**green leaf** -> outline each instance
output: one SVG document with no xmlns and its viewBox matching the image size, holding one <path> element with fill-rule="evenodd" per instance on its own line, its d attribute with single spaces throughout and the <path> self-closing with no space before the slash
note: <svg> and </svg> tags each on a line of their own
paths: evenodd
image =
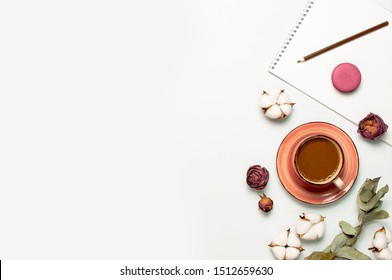
<svg viewBox="0 0 392 280">
<path fill-rule="evenodd" d="M 382 209 L 383 201 L 381 200 L 389 190 L 388 184 L 377 191 L 377 188 L 380 178 L 375 178 L 373 179 L 366 179 L 366 180 L 361 187 L 357 195 L 357 203 L 359 210 L 358 216 L 359 224 L 355 227 L 344 221 L 339 221 L 339 226 L 341 227 L 342 233 L 336 235 L 332 243 L 321 252 L 315 252 L 304 259 L 309 260 L 325 260 L 329 259 L 338 260 L 368 260 L 372 258 L 354 248 L 354 246 L 365 224 L 376 219 L 385 219 L 389 217 L 389 213 Z"/>
<path fill-rule="evenodd" d="M 381 210 L 381 209 L 383 202 L 382 200 L 379 200 L 374 207 L 372 211 L 377 211 Z"/>
<path fill-rule="evenodd" d="M 358 216 L 358 220 L 361 224 L 363 219 L 367 214 L 368 213 L 364 211 L 360 209 L 359 209 Z"/>
<path fill-rule="evenodd" d="M 360 200 L 359 198 L 358 202 L 357 200 L 359 208 L 366 212 L 370 212 L 376 205 L 379 201 L 389 190 L 388 184 L 382 188 L 366 203 Z"/>
<path fill-rule="evenodd" d="M 352 246 L 356 243 L 357 239 L 357 237 L 353 237 L 353 238 L 348 239 L 346 243 L 344 244 L 347 246 Z"/>
<path fill-rule="evenodd" d="M 373 179 L 366 179 L 366 180 L 362 186 L 358 194 L 358 196 L 361 200 L 362 201 L 366 203 L 370 201 L 371 198 L 375 195 L 376 191 L 375 191 L 377 186 L 380 179 L 380 177 Z"/>
<path fill-rule="evenodd" d="M 370 209 L 368 210 L 370 210 L 376 207 L 376 206 L 380 200 L 380 199 L 384 197 L 387 192 L 388 194 L 389 188 L 389 187 L 390 186 L 386 185 L 378 191 L 377 192 L 376 194 L 367 204 Z"/>
<path fill-rule="evenodd" d="M 352 247 L 346 246 L 341 248 L 336 251 L 336 256 L 340 258 L 345 258 L 351 260 L 371 260 L 371 258 L 365 254 Z"/>
<path fill-rule="evenodd" d="M 334 259 L 335 255 L 336 254 L 331 253 L 321 252 L 313 252 L 312 254 L 305 258 L 305 260 L 330 260 Z"/>
<path fill-rule="evenodd" d="M 363 218 L 362 223 L 363 224 L 364 224 L 373 220 L 380 219 L 385 219 L 389 217 L 389 213 L 384 210 L 379 210 L 381 211 L 373 211 L 369 213 Z"/>
<path fill-rule="evenodd" d="M 330 253 L 331 251 L 331 245 L 329 245 L 329 246 L 325 248 L 322 252 L 326 253 Z"/>
<path fill-rule="evenodd" d="M 339 224 L 339 225 L 341 228 L 344 234 L 351 236 L 355 236 L 356 235 L 356 231 L 355 228 L 348 223 L 344 221 L 340 221 Z"/>
<path fill-rule="evenodd" d="M 336 236 L 332 242 L 330 248 L 330 250 L 332 253 L 336 253 L 336 251 L 345 245 L 349 238 L 348 236 L 343 233 L 341 233 L 337 235 Z"/>
</svg>

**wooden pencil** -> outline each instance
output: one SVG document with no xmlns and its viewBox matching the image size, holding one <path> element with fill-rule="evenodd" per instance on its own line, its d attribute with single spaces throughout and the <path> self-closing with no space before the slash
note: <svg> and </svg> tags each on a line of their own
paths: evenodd
<svg viewBox="0 0 392 280">
<path fill-rule="evenodd" d="M 344 39 L 328 46 L 305 56 L 296 62 L 299 63 L 304 62 L 315 57 L 324 53 L 340 46 L 368 34 L 384 27 L 388 26 L 388 21 L 386 21 L 372 27 L 362 31 L 358 33 Z"/>
</svg>

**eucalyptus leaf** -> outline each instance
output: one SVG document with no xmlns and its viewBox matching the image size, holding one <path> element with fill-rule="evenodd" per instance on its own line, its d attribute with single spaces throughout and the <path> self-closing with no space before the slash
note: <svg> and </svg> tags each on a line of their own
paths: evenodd
<svg viewBox="0 0 392 280">
<path fill-rule="evenodd" d="M 374 207 L 372 211 L 377 211 L 381 210 L 381 209 L 383 202 L 382 200 L 379 200 Z"/>
<path fill-rule="evenodd" d="M 389 188 L 389 187 L 390 186 L 386 185 L 378 191 L 377 191 L 376 195 L 367 203 L 367 205 L 372 208 L 369 209 L 371 209 L 375 208 L 378 203 L 380 200 L 380 199 L 384 197 L 387 192 L 388 194 Z"/>
<path fill-rule="evenodd" d="M 373 211 L 369 213 L 363 218 L 362 223 L 363 224 L 364 224 L 373 220 L 380 219 L 385 219 L 389 217 L 389 213 L 384 210 L 379 210 L 381 211 Z"/>
<path fill-rule="evenodd" d="M 343 233 L 341 233 L 337 235 L 336 236 L 332 242 L 330 248 L 330 250 L 332 253 L 336 253 L 336 251 L 345 245 L 349 238 L 348 236 Z"/>
<path fill-rule="evenodd" d="M 377 186 L 380 179 L 380 177 L 373 179 L 367 179 L 362 186 L 360 190 L 358 195 L 361 200 L 366 203 L 370 201 L 371 198 L 375 195 L 376 191 L 375 191 Z"/>
<path fill-rule="evenodd" d="M 355 227 L 344 221 L 340 221 L 339 223 L 342 233 L 336 235 L 331 244 L 321 252 L 315 252 L 306 258 L 306 260 L 325 260 L 329 259 L 338 260 L 367 260 L 371 259 L 370 257 L 356 249 L 354 246 L 365 224 L 376 219 L 385 219 L 389 217 L 389 213 L 381 209 L 383 204 L 382 199 L 389 190 L 388 184 L 377 191 L 377 188 L 380 178 L 375 178 L 373 179 L 366 179 L 366 180 L 361 187 L 357 195 L 358 215 L 359 224 Z"/>
<path fill-rule="evenodd" d="M 329 245 L 329 246 L 325 248 L 322 252 L 326 253 L 330 253 L 331 251 L 331 245 Z"/>
<path fill-rule="evenodd" d="M 372 191 L 370 190 L 363 190 L 365 191 L 361 192 L 359 196 L 362 202 L 367 203 L 374 195 Z"/>
<path fill-rule="evenodd" d="M 364 202 L 359 199 L 357 201 L 359 208 L 364 211 L 368 212 L 374 208 L 379 201 L 389 190 L 388 184 L 378 191 L 377 192 L 367 203 Z"/>
<path fill-rule="evenodd" d="M 313 252 L 312 254 L 305 258 L 305 260 L 330 260 L 334 259 L 335 255 L 336 254 L 331 253 L 321 252 Z"/>
<path fill-rule="evenodd" d="M 365 254 L 352 247 L 346 246 L 341 248 L 336 251 L 336 256 L 341 258 L 345 258 L 351 260 L 371 260 L 371 258 Z"/>
<path fill-rule="evenodd" d="M 344 234 L 351 236 L 355 236 L 356 235 L 356 231 L 355 228 L 348 223 L 344 221 L 340 221 L 339 224 L 339 225 L 341 228 Z"/>
<path fill-rule="evenodd" d="M 351 237 L 353 238 L 349 238 L 345 244 L 347 246 L 352 246 L 356 243 L 357 239 L 357 237 Z"/>
<path fill-rule="evenodd" d="M 358 216 L 358 220 L 361 224 L 363 219 L 368 213 L 360 209 L 359 208 Z"/>
</svg>

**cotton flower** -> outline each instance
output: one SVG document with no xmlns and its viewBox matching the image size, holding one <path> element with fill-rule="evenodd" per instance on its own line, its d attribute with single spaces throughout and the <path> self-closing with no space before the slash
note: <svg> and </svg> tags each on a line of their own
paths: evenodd
<svg viewBox="0 0 392 280">
<path fill-rule="evenodd" d="M 259 104 L 263 111 L 266 116 L 272 119 L 283 119 L 290 115 L 294 104 L 291 100 L 289 96 L 285 93 L 283 89 L 273 89 L 271 90 L 263 91 L 262 95 L 261 95 L 259 100 Z"/>
<path fill-rule="evenodd" d="M 373 252 L 376 257 L 377 258 L 383 260 L 392 260 L 392 233 L 387 229 L 383 227 L 382 228 L 376 231 L 374 235 L 372 243 L 374 247 L 368 248 Z"/>
<path fill-rule="evenodd" d="M 323 236 L 324 232 L 324 226 L 325 228 L 324 221 L 325 217 L 322 216 L 318 214 L 310 213 L 305 213 L 302 215 L 300 215 L 296 226 L 296 230 L 298 237 L 304 240 L 317 240 L 321 238 Z"/>
<path fill-rule="evenodd" d="M 269 245 L 276 259 L 281 260 L 295 260 L 304 249 L 301 246 L 301 241 L 295 233 L 292 233 L 290 229 L 281 232 L 274 238 Z"/>
</svg>

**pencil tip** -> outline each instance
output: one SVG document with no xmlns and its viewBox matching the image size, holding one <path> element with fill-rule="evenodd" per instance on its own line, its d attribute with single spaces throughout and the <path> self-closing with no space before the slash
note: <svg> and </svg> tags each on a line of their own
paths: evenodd
<svg viewBox="0 0 392 280">
<path fill-rule="evenodd" d="M 297 61 L 297 63 L 301 63 L 305 61 L 304 58 L 301 58 L 301 59 Z"/>
</svg>

